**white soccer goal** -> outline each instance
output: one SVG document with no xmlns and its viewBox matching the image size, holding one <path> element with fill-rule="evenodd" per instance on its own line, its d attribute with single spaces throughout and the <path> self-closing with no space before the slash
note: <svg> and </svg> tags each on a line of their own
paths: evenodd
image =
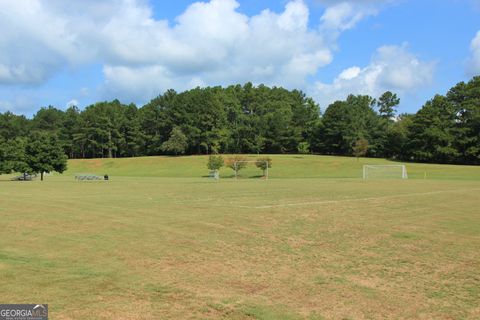
<svg viewBox="0 0 480 320">
<path fill-rule="evenodd" d="M 363 165 L 363 179 L 408 179 L 407 169 L 405 165 Z"/>
<path fill-rule="evenodd" d="M 268 180 L 269 174 L 269 165 L 268 161 L 264 160 L 266 161 L 254 160 L 256 161 L 235 161 L 234 163 L 235 179 L 238 179 L 238 169 L 240 164 L 247 164 L 251 163 L 256 164 L 257 162 L 261 162 L 265 163 L 265 172 L 264 177 L 267 181 Z M 260 168 L 259 170 L 261 170 Z"/>
</svg>

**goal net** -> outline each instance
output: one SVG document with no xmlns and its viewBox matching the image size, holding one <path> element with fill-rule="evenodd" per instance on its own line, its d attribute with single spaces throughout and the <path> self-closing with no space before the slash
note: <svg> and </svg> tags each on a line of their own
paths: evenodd
<svg viewBox="0 0 480 320">
<path fill-rule="evenodd" d="M 235 179 L 242 178 L 262 178 L 268 180 L 269 174 L 269 168 L 270 166 L 268 162 L 269 161 L 258 160 L 254 161 L 236 161 L 233 163 L 233 167 L 235 174 Z M 264 166 L 257 166 L 258 163 L 260 163 Z"/>
<path fill-rule="evenodd" d="M 364 165 L 363 170 L 363 179 L 408 179 L 407 169 L 405 165 Z"/>
</svg>

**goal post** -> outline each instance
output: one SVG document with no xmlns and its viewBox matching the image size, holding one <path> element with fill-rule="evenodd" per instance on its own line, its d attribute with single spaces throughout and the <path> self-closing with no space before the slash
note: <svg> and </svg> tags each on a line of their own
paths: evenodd
<svg viewBox="0 0 480 320">
<path fill-rule="evenodd" d="M 407 169 L 405 165 L 363 165 L 363 180 L 372 179 L 408 179 Z"/>
<path fill-rule="evenodd" d="M 235 179 L 238 179 L 238 172 L 241 167 L 242 164 L 246 165 L 245 166 L 250 163 L 256 164 L 260 162 L 265 164 L 265 168 L 264 177 L 267 181 L 268 180 L 269 174 L 269 168 L 270 166 L 269 161 L 265 160 L 244 160 L 240 161 L 235 161 L 233 165 L 234 165 Z M 260 167 L 259 170 L 261 170 Z"/>
</svg>

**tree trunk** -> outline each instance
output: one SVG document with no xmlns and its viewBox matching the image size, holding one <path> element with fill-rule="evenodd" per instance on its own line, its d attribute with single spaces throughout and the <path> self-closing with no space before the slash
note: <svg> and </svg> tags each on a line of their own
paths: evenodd
<svg viewBox="0 0 480 320">
<path fill-rule="evenodd" d="M 111 132 L 108 132 L 108 158 L 112 158 L 113 157 L 112 152 L 112 141 Z"/>
<path fill-rule="evenodd" d="M 43 181 L 44 173 L 42 170 L 41 175 L 41 181 Z"/>
</svg>

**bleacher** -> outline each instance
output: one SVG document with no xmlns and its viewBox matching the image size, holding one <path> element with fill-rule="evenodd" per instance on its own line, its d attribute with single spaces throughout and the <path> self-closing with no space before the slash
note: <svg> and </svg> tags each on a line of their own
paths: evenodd
<svg viewBox="0 0 480 320">
<path fill-rule="evenodd" d="M 76 174 L 75 176 L 75 180 L 78 181 L 97 181 L 104 180 L 104 178 L 103 177 L 91 174 Z"/>
</svg>

